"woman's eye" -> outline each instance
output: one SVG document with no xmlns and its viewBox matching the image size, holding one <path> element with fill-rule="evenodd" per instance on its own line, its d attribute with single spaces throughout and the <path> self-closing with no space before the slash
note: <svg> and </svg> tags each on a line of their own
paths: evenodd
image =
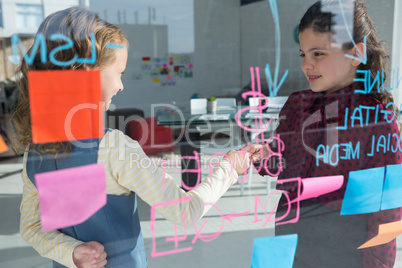
<svg viewBox="0 0 402 268">
<path fill-rule="evenodd" d="M 305 54 L 299 54 L 299 57 L 304 58 L 305 56 Z"/>
<path fill-rule="evenodd" d="M 320 56 L 324 55 L 324 54 L 320 52 L 316 52 L 315 51 L 314 56 Z"/>
</svg>

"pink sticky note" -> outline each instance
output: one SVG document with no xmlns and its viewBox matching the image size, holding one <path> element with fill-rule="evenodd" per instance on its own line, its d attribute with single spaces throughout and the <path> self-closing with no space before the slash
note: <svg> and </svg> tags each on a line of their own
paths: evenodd
<svg viewBox="0 0 402 268">
<path fill-rule="evenodd" d="M 43 232 L 58 229 L 79 224 L 85 221 L 106 204 L 107 200 L 106 189 L 106 180 L 104 166 L 101 164 L 93 164 L 89 165 L 42 173 L 35 174 L 36 187 L 38 192 L 41 222 Z"/>
<path fill-rule="evenodd" d="M 298 200 L 300 201 L 320 196 L 340 189 L 344 182 L 344 178 L 341 174 L 336 176 L 332 176 L 318 177 L 308 178 L 302 179 L 302 185 L 303 190 L 300 196 L 291 201 L 292 204 Z"/>
<path fill-rule="evenodd" d="M 396 221 L 398 222 L 393 222 L 379 225 L 379 230 L 378 235 L 369 240 L 358 248 L 359 249 L 376 246 L 379 245 L 387 243 L 391 241 L 402 233 L 402 222 L 400 221 Z"/>
</svg>

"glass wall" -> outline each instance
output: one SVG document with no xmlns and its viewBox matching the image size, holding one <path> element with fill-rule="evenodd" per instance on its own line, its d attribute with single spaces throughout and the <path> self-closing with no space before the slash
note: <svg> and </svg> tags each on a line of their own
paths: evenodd
<svg viewBox="0 0 402 268">
<path fill-rule="evenodd" d="M 139 260 L 123 252 L 144 248 L 148 267 L 402 267 L 402 253 L 400 249 L 402 190 L 400 181 L 402 149 L 400 130 L 400 50 L 401 36 L 399 26 L 401 3 L 393 0 L 365 0 L 366 8 L 361 0 L 324 0 L 318 4 L 313 0 L 210 0 L 206 1 L 184 0 L 94 0 L 68 2 L 69 6 L 82 5 L 122 30 L 129 44 L 108 43 L 115 51 L 116 59 L 97 73 L 91 68 L 97 47 L 93 46 L 85 55 L 63 58 L 63 51 L 80 46 L 56 34 L 54 40 L 64 40 L 61 46 L 43 52 L 46 39 L 28 33 L 4 37 L 1 68 L 17 67 L 23 58 L 29 67 L 41 61 L 50 62 L 58 67 L 44 72 L 30 72 L 28 93 L 31 142 L 51 147 L 59 141 L 72 146 L 46 160 L 43 167 L 34 172 L 28 169 L 22 151 L 14 152 L 11 145 L 17 130 L 10 125 L 10 115 L 16 108 L 17 76 L 5 76 L 0 93 L 0 214 L 0 267 L 51 267 L 51 259 L 66 263 L 78 260 L 71 257 L 76 243 L 70 236 L 87 243 L 79 231 L 92 232 L 104 244 L 110 267 L 123 260 L 128 263 Z M 16 30 L 38 28 L 43 19 L 58 9 L 52 5 L 58 1 L 7 1 L 0 14 L 14 13 Z M 59 187 L 58 210 L 49 210 L 54 199 L 45 200 L 40 190 L 50 186 Z M 115 75 L 114 68 L 118 68 L 117 88 L 105 102 L 105 81 Z M 66 116 L 58 118 L 62 107 L 71 102 L 74 108 L 66 107 L 70 124 L 66 123 Z M 68 60 L 84 64 L 72 72 Z M 64 167 L 81 169 L 53 175 L 43 171 L 66 172 Z M 87 139 L 94 140 L 95 151 L 84 146 Z M 93 105 L 76 109 L 76 98 L 82 98 L 80 105 Z M 42 234 L 50 235 L 50 246 L 42 239 Z M 69 220 L 81 213 L 86 216 L 74 222 Z M 103 131 L 103 120 L 106 126 L 120 131 Z M 88 34 L 87 39 L 92 41 L 99 36 Z M 67 217 L 57 226 L 57 217 Z M 25 54 L 32 43 L 35 51 Z M 92 94 L 84 95 L 77 92 L 90 90 Z M 80 124 L 74 122 L 76 116 L 82 119 Z M 70 95 L 59 91 L 72 89 Z M 48 256 L 42 257 L 33 248 Z M 58 129 L 56 121 L 64 123 Z"/>
</svg>

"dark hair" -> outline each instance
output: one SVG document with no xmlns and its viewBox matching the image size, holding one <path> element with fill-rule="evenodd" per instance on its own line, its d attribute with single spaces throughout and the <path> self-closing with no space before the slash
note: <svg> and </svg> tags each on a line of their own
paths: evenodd
<svg viewBox="0 0 402 268">
<path fill-rule="evenodd" d="M 342 0 L 343 6 L 354 6 L 353 19 L 353 42 L 347 42 L 342 44 L 342 49 L 347 50 L 353 48 L 354 44 L 364 42 L 364 37 L 367 36 L 367 45 L 366 49 L 367 53 L 367 63 L 358 65 L 358 70 L 370 70 L 372 81 L 376 78 L 378 70 L 381 73 L 383 69 L 387 69 L 387 59 L 389 58 L 389 54 L 384 42 L 379 39 L 373 22 L 368 14 L 366 4 L 361 0 Z M 310 28 L 317 32 L 323 33 L 328 32 L 334 34 L 334 27 L 336 26 L 333 18 L 335 14 L 328 12 L 322 12 L 323 7 L 335 5 L 338 1 L 328 0 L 326 1 L 319 1 L 312 5 L 306 12 L 302 18 L 299 25 L 299 33 Z M 374 90 L 369 94 L 379 100 L 385 105 L 393 101 L 392 93 L 384 90 L 379 93 Z M 384 72 L 384 79 L 386 77 Z"/>
<path fill-rule="evenodd" d="M 26 146 L 32 144 L 31 124 L 29 103 L 28 84 L 28 72 L 32 70 L 48 70 L 67 69 L 71 70 L 80 69 L 88 69 L 101 68 L 111 63 L 115 58 L 115 53 L 116 49 L 112 49 L 107 46 L 109 44 L 119 44 L 128 47 L 128 42 L 122 31 L 114 25 L 107 22 L 99 18 L 97 14 L 81 7 L 74 7 L 58 11 L 46 17 L 38 29 L 37 34 L 43 34 L 46 40 L 47 58 L 49 58 L 49 52 L 58 47 L 66 43 L 66 41 L 59 39 L 51 41 L 49 37 L 53 34 L 61 34 L 72 40 L 74 44 L 71 48 L 60 51 L 54 55 L 56 60 L 60 62 L 66 62 L 72 60 L 76 54 L 80 58 L 91 58 L 92 48 L 91 34 L 95 35 L 96 61 L 94 64 L 87 64 L 75 62 L 67 66 L 60 66 L 49 60 L 44 63 L 41 60 L 41 51 L 37 50 L 32 64 L 28 64 L 24 57 L 17 71 L 19 75 L 19 95 L 18 102 L 12 116 L 15 130 L 18 138 L 15 142 L 18 149 L 25 149 Z M 54 143 L 46 145 L 42 144 L 38 146 L 39 151 L 56 153 L 65 150 L 65 143 Z M 32 55 L 32 47 L 28 50 L 27 54 Z"/>
</svg>

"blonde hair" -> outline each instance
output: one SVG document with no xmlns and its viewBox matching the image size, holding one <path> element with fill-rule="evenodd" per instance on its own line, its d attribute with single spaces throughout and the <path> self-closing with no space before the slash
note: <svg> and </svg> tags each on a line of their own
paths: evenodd
<svg viewBox="0 0 402 268">
<path fill-rule="evenodd" d="M 74 44 L 71 48 L 62 50 L 53 55 L 56 61 L 65 62 L 73 59 L 77 54 L 78 58 L 86 59 L 91 58 L 93 45 L 91 41 L 91 35 L 94 36 L 96 52 L 96 62 L 92 64 L 75 62 L 67 66 L 60 66 L 49 60 L 44 63 L 41 60 L 40 50 L 36 50 L 32 64 L 28 64 L 24 58 L 17 71 L 19 78 L 19 95 L 16 107 L 12 115 L 12 120 L 16 133 L 15 150 L 22 150 L 28 145 L 32 144 L 31 120 L 30 116 L 28 86 L 28 72 L 32 70 L 69 70 L 102 68 L 114 61 L 116 49 L 110 48 L 108 44 L 117 44 L 126 46 L 128 49 L 128 42 L 122 31 L 114 25 L 107 22 L 99 18 L 97 14 L 80 7 L 74 7 L 56 12 L 48 16 L 41 24 L 36 35 L 42 34 L 46 40 L 47 58 L 49 58 L 49 52 L 67 42 L 61 39 L 51 40 L 50 36 L 54 34 L 61 34 L 72 40 Z M 65 143 L 40 144 L 37 150 L 47 153 L 56 153 L 64 151 L 70 147 L 70 143 Z M 31 55 L 33 47 L 28 50 L 27 54 Z M 31 151 L 33 146 L 30 146 Z"/>
</svg>

